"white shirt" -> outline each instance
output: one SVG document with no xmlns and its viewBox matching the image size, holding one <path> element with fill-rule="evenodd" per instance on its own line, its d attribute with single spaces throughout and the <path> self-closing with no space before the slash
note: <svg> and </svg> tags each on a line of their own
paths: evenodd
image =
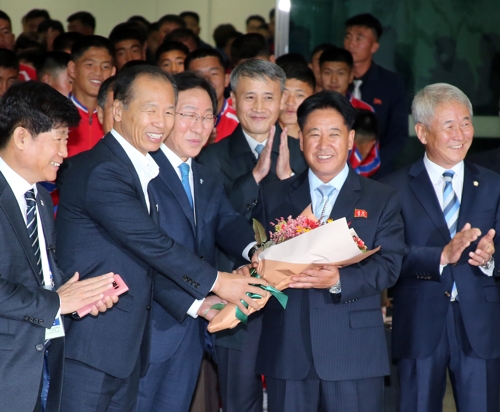
<svg viewBox="0 0 500 412">
<path fill-rule="evenodd" d="M 27 225 L 27 205 L 25 197 L 25 193 L 30 189 L 34 189 L 35 197 L 37 194 L 37 189 L 36 185 L 31 185 L 11 168 L 1 157 L 0 159 L 0 172 L 2 173 L 14 194 L 24 221 Z M 39 216 L 39 209 L 37 204 L 37 227 L 43 278 L 46 289 L 52 289 L 52 276 L 49 262 L 47 254 L 47 249 L 43 229 L 42 221 Z"/>
<path fill-rule="evenodd" d="M 446 170 L 451 170 L 455 173 L 452 180 L 452 187 L 461 205 L 461 199 L 463 190 L 464 176 L 464 162 L 462 161 L 457 164 L 450 169 L 446 169 L 433 162 L 428 158 L 427 153 L 425 153 L 423 161 L 432 184 L 441 209 L 443 209 L 443 204 L 445 181 L 443 174 Z M 480 266 L 479 267 L 484 274 L 492 277 L 494 269 L 494 264 L 490 269 L 486 269 Z M 447 265 L 440 265 L 440 274 L 442 274 L 443 268 Z M 461 231 L 461 228 L 457 229 Z"/>
<path fill-rule="evenodd" d="M 159 167 L 149 153 L 144 155 L 134 147 L 114 129 L 112 128 L 111 133 L 122 147 L 131 161 L 138 175 L 141 185 L 149 213 L 150 209 L 150 204 L 147 189 L 149 182 L 159 174 Z"/>
<path fill-rule="evenodd" d="M 247 143 L 248 143 L 250 148 L 256 159 L 258 159 L 259 155 L 257 151 L 255 149 L 259 144 L 266 145 L 268 139 L 264 140 L 263 142 L 259 142 L 250 136 L 243 130 L 242 129 L 245 139 L 246 137 Z"/>
</svg>

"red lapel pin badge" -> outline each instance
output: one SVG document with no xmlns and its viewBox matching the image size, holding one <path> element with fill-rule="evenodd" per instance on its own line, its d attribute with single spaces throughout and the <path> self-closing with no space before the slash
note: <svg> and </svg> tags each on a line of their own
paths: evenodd
<svg viewBox="0 0 500 412">
<path fill-rule="evenodd" d="M 355 209 L 354 212 L 354 217 L 358 217 L 367 218 L 368 216 L 368 214 L 366 210 L 360 209 Z"/>
</svg>

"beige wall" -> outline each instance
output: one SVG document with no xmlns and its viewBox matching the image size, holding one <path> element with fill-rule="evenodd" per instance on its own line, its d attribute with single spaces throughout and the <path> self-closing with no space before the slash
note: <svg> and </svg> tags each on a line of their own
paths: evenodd
<svg viewBox="0 0 500 412">
<path fill-rule="evenodd" d="M 74 12 L 83 10 L 91 12 L 96 18 L 97 22 L 96 34 L 107 36 L 113 27 L 117 24 L 136 14 L 142 15 L 151 22 L 155 21 L 164 14 L 170 13 L 177 14 L 183 11 L 190 10 L 196 11 L 200 15 L 201 39 L 213 45 L 212 32 L 216 26 L 223 23 L 231 23 L 240 31 L 245 32 L 245 18 L 252 14 L 261 14 L 267 21 L 270 10 L 275 6 L 275 0 L 0 0 L 0 10 L 4 11 L 11 17 L 14 33 L 18 35 L 21 31 L 21 17 L 34 8 L 40 8 L 47 9 L 53 19 L 60 20 L 66 28 L 66 18 Z"/>
</svg>

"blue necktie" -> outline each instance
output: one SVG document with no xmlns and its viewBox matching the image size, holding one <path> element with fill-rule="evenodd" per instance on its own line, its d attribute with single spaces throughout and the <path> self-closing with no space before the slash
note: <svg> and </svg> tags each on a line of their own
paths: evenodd
<svg viewBox="0 0 500 412">
<path fill-rule="evenodd" d="M 179 167 L 179 168 L 181 172 L 181 176 L 182 184 L 188 198 L 191 207 L 193 207 L 193 201 L 190 184 L 189 179 L 190 166 L 186 163 L 182 163 Z"/>
<path fill-rule="evenodd" d="M 259 158 L 261 153 L 263 150 L 265 146 L 263 144 L 259 143 L 255 148 L 255 152 L 256 151 L 258 155 L 257 158 Z"/>
<path fill-rule="evenodd" d="M 333 202 L 331 201 L 331 197 L 335 192 L 336 188 L 330 185 L 324 184 L 315 189 L 318 191 L 321 197 L 321 201 L 317 204 L 314 213 L 321 223 L 323 223 L 327 220 L 330 215 L 331 211 L 333 207 Z"/>
<path fill-rule="evenodd" d="M 452 180 L 455 173 L 451 170 L 446 170 L 443 174 L 444 179 L 445 183 L 443 194 L 443 211 L 446 222 L 449 229 L 451 238 L 452 238 L 456 235 L 458 224 L 458 218 L 459 214 L 460 204 L 452 185 Z M 452 291 L 451 295 L 453 301 L 457 296 L 457 289 L 455 281 L 452 287 Z"/>
</svg>

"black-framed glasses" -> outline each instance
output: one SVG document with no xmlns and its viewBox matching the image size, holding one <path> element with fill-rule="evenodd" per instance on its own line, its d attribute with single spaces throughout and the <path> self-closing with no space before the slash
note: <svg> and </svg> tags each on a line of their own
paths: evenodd
<svg viewBox="0 0 500 412">
<path fill-rule="evenodd" d="M 204 127 L 214 127 L 216 116 L 214 115 L 210 115 L 200 116 L 199 114 L 192 112 L 180 113 L 182 112 L 175 112 L 175 113 L 180 115 L 183 119 L 185 124 L 191 125 L 195 124 L 200 119 L 203 126 Z"/>
</svg>

